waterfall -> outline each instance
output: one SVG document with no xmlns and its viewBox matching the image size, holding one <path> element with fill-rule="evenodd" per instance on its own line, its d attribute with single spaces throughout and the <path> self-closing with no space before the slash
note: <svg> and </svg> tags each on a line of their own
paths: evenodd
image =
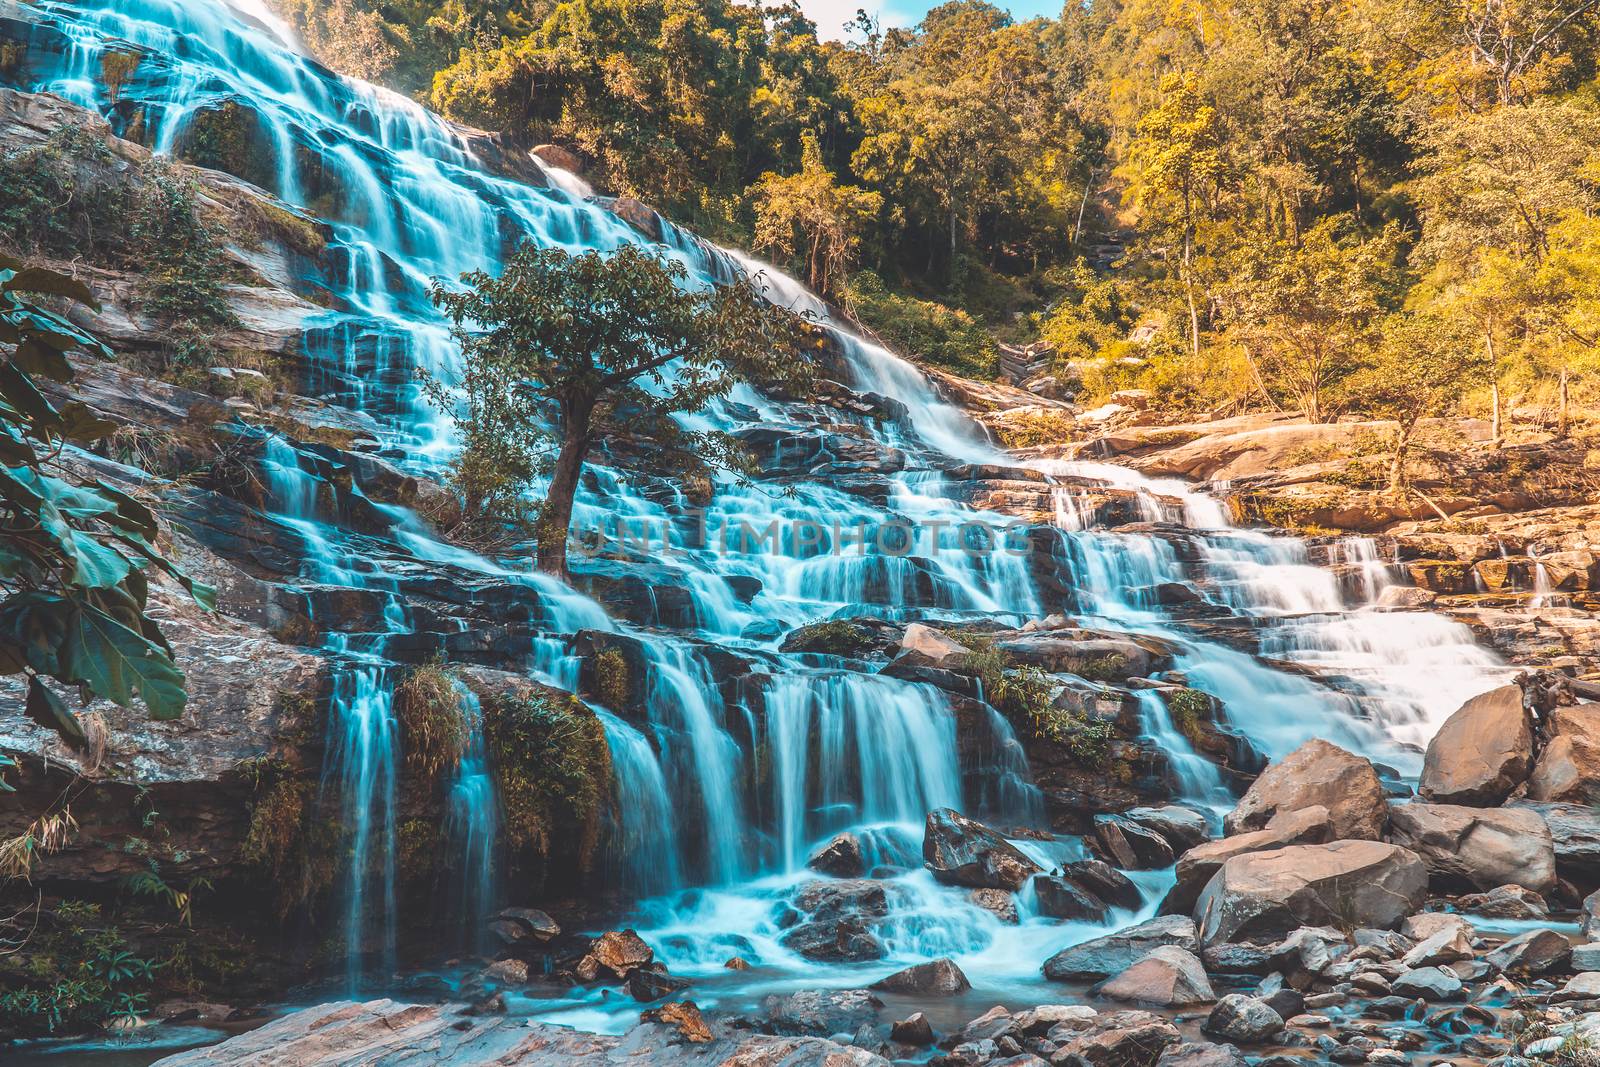
<svg viewBox="0 0 1600 1067">
<path fill-rule="evenodd" d="M 481 705 L 478 696 L 468 685 L 456 682 L 467 739 L 459 765 L 447 791 L 446 836 L 452 852 L 452 865 L 460 874 L 454 895 L 459 902 L 452 912 L 467 930 L 466 944 L 481 951 L 488 920 L 497 903 L 496 862 L 500 814 L 499 803 L 489 765 Z"/>
</svg>

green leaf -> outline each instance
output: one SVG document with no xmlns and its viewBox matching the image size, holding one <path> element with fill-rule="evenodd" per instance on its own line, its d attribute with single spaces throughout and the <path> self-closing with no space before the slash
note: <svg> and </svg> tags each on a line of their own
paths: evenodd
<svg viewBox="0 0 1600 1067">
<path fill-rule="evenodd" d="M 13 362 L 0 362 L 0 396 L 18 413 L 30 420 L 34 433 L 42 437 L 45 430 L 54 430 L 60 425 L 61 419 L 56 409 L 34 384 L 30 376 L 25 373 Z"/>
<path fill-rule="evenodd" d="M 113 486 L 101 480 L 97 480 L 95 484 L 104 496 L 115 503 L 117 514 L 121 520 L 118 525 L 144 538 L 148 541 L 153 541 L 158 535 L 159 531 L 154 513 L 144 504 Z"/>
<path fill-rule="evenodd" d="M 118 551 L 102 543 L 92 535 L 74 529 L 71 536 L 75 566 L 71 580 L 74 585 L 91 589 L 102 589 L 116 587 L 127 576 L 131 568 L 129 561 Z"/>
<path fill-rule="evenodd" d="M 29 718 L 43 727 L 56 730 L 69 744 L 80 745 L 87 741 L 80 721 L 67 705 L 35 675 L 30 677 L 25 711 Z"/>
<path fill-rule="evenodd" d="M 181 717 L 186 701 L 183 673 L 163 649 L 89 604 L 79 604 L 70 617 L 61 650 L 62 673 L 69 679 L 86 683 L 95 694 L 123 706 L 130 706 L 135 695 L 141 697 L 153 719 L 170 720 Z"/>
<path fill-rule="evenodd" d="M 19 271 L 3 285 L 9 291 L 22 291 L 62 296 L 90 306 L 98 310 L 100 306 L 92 292 L 84 283 L 50 270 L 36 267 L 29 267 Z"/>
</svg>

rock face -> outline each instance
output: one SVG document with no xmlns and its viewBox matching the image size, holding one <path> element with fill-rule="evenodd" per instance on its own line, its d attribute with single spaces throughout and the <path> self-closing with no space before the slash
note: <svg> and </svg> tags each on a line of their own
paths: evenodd
<svg viewBox="0 0 1600 1067">
<path fill-rule="evenodd" d="M 937 880 L 950 884 L 978 888 L 994 888 L 1016 891 L 1042 869 L 993 830 L 950 809 L 939 809 L 929 813 L 926 820 L 923 853 L 925 864 Z"/>
<path fill-rule="evenodd" d="M 1387 815 L 1386 796 L 1381 782 L 1370 762 L 1326 741 L 1313 738 L 1279 762 L 1267 768 L 1224 821 L 1228 835 L 1264 829 L 1275 815 L 1319 806 L 1327 809 L 1334 840 L 1376 840 L 1381 837 Z"/>
<path fill-rule="evenodd" d="M 971 654 L 971 650 L 934 628 L 918 623 L 911 623 L 906 629 L 901 642 L 901 658 L 916 665 L 948 670 L 959 670 Z"/>
<path fill-rule="evenodd" d="M 863 853 L 860 841 L 853 833 L 841 832 L 821 847 L 808 859 L 807 866 L 813 870 L 843 878 L 856 878 L 866 873 Z"/>
<path fill-rule="evenodd" d="M 1195 925 L 1186 916 L 1164 916 L 1064 949 L 1048 959 L 1042 967 L 1046 978 L 1064 981 L 1096 981 L 1124 971 L 1155 948 L 1166 946 L 1178 947 L 1192 953 L 1198 946 Z"/>
<path fill-rule="evenodd" d="M 1435 888 L 1445 892 L 1466 886 L 1483 890 L 1514 883 L 1539 893 L 1549 892 L 1556 882 L 1555 852 L 1549 827 L 1537 812 L 1524 808 L 1500 808 L 1486 809 L 1415 801 L 1391 806 L 1390 840 L 1419 854 L 1427 865 Z"/>
<path fill-rule="evenodd" d="M 1215 995 L 1200 960 L 1191 952 L 1176 946 L 1163 946 L 1152 950 L 1098 989 L 1101 996 L 1112 999 L 1166 1007 L 1179 1007 L 1214 1001 Z"/>
<path fill-rule="evenodd" d="M 1551 737 L 1539 756 L 1528 782 L 1527 796 L 1536 801 L 1567 801 L 1590 805 L 1600 805 L 1600 705 L 1591 704 L 1557 708 L 1550 715 L 1547 729 Z"/>
<path fill-rule="evenodd" d="M 1510 685 L 1486 692 L 1468 701 L 1446 721 L 1428 745 L 1418 791 L 1425 798 L 1442 803 L 1484 806 L 1500 804 L 1528 776 L 1532 768 L 1533 735 L 1531 722 L 1523 704 L 1523 692 L 1520 686 Z"/>
<path fill-rule="evenodd" d="M 1195 920 L 1204 944 L 1275 940 L 1302 926 L 1328 925 L 1391 929 L 1417 910 L 1427 896 L 1428 870 L 1417 854 L 1395 845 L 1369 841 L 1341 841 L 1325 845 L 1305 845 L 1237 856 L 1225 862 L 1207 886 L 1196 905 Z"/>
</svg>

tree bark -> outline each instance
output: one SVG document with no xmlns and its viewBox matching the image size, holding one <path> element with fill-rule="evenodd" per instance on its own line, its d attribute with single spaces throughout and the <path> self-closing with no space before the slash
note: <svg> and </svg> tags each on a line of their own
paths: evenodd
<svg viewBox="0 0 1600 1067">
<path fill-rule="evenodd" d="M 1560 439 L 1567 437 L 1569 429 L 1569 375 L 1567 367 L 1563 366 L 1560 373 L 1558 409 L 1557 435 Z"/>
<path fill-rule="evenodd" d="M 564 580 L 567 576 L 567 548 L 575 493 L 590 444 L 589 425 L 594 403 L 588 400 L 568 405 L 561 444 L 538 525 L 536 542 L 538 570 Z"/>
<path fill-rule="evenodd" d="M 1392 456 L 1389 475 L 1390 491 L 1397 500 L 1402 495 L 1406 487 L 1405 466 L 1412 429 L 1397 421 L 1395 447 Z"/>
</svg>

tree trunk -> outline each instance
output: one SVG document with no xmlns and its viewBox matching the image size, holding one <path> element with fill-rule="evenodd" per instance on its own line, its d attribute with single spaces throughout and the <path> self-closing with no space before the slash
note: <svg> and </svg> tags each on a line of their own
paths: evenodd
<svg viewBox="0 0 1600 1067">
<path fill-rule="evenodd" d="M 1411 429 L 1397 422 L 1395 447 L 1392 456 L 1389 477 L 1390 492 L 1398 499 L 1403 493 L 1406 486 L 1405 467 L 1411 433 Z"/>
<path fill-rule="evenodd" d="M 1503 443 L 1502 410 L 1502 404 L 1498 379 L 1496 376 L 1492 381 L 1491 388 L 1492 415 L 1491 424 L 1492 446 L 1499 449 Z"/>
<path fill-rule="evenodd" d="M 570 407 L 566 415 L 562 442 L 539 521 L 536 540 L 538 570 L 565 580 L 567 576 L 567 550 L 575 493 L 589 446 L 589 425 L 593 404 L 587 401 Z"/>
<path fill-rule="evenodd" d="M 1568 435 L 1569 427 L 1569 375 L 1567 367 L 1563 366 L 1560 373 L 1558 408 L 1557 437 L 1564 438 Z"/>
</svg>

